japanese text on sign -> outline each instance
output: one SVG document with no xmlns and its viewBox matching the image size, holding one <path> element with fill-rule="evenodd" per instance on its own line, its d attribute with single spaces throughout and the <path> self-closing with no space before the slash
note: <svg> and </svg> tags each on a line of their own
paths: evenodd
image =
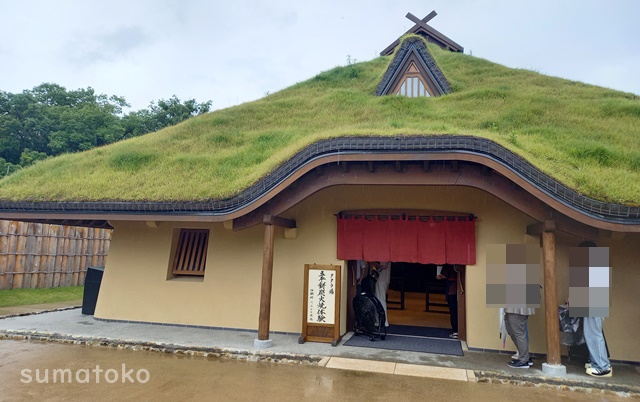
<svg viewBox="0 0 640 402">
<path fill-rule="evenodd" d="M 335 318 L 335 299 L 336 295 L 335 286 L 335 271 L 331 270 L 326 270 L 310 269 L 308 278 L 309 282 L 308 301 L 308 313 L 307 322 L 313 323 L 334 324 Z"/>
</svg>

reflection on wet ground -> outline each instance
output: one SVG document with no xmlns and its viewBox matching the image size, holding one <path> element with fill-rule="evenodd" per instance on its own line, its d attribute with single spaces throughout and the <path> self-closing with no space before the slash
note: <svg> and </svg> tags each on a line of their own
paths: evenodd
<svg viewBox="0 0 640 402">
<path fill-rule="evenodd" d="M 629 401 L 625 398 L 545 389 L 446 380 L 329 369 L 315 366 L 292 365 L 197 357 L 96 347 L 7 340 L 0 342 L 0 401 L 40 400 L 61 401 L 90 400 L 94 401 L 113 400 L 139 400 L 292 401 L 308 400 L 319 401 L 376 401 L 381 400 L 412 401 L 514 401 L 521 400 L 529 402 L 553 400 L 576 401 Z"/>
</svg>

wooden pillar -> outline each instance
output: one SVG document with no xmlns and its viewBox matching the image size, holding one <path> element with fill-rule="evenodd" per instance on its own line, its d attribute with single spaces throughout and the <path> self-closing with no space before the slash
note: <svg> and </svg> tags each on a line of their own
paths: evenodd
<svg viewBox="0 0 640 402">
<path fill-rule="evenodd" d="M 275 227 L 273 224 L 265 222 L 265 229 L 263 251 L 262 279 L 260 305 L 258 336 L 258 340 L 269 340 L 270 312 L 272 285 L 273 260 L 274 240 L 274 231 Z"/>
<path fill-rule="evenodd" d="M 458 332 L 459 334 L 458 339 L 466 341 L 467 339 L 467 335 L 466 326 L 467 322 L 466 311 L 466 265 L 460 265 L 459 268 L 457 281 L 458 311 Z"/>
<path fill-rule="evenodd" d="M 270 315 L 272 286 L 273 261 L 274 245 L 274 240 L 275 226 L 281 226 L 287 228 L 296 228 L 296 221 L 266 214 L 263 218 L 263 222 L 265 226 L 265 230 L 263 248 L 263 260 L 260 306 L 258 329 L 258 341 L 265 341 L 269 340 Z"/>
<path fill-rule="evenodd" d="M 545 221 L 542 233 L 542 243 L 544 263 L 544 281 L 546 336 L 547 346 L 547 364 L 552 365 L 561 365 L 560 352 L 559 325 L 558 312 L 557 308 L 558 304 L 557 287 L 557 275 L 555 225 L 555 221 Z"/>
</svg>

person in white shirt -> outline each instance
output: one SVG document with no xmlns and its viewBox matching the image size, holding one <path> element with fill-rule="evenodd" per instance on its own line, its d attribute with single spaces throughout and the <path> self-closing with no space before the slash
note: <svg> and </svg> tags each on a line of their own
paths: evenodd
<svg viewBox="0 0 640 402">
<path fill-rule="evenodd" d="M 386 299 L 387 291 L 389 287 L 391 276 L 391 262 L 387 261 L 379 263 L 379 277 L 376 283 L 375 295 L 378 299 L 383 307 L 385 314 L 385 320 L 386 318 L 385 326 L 388 327 L 389 326 L 388 317 L 388 313 Z"/>
</svg>

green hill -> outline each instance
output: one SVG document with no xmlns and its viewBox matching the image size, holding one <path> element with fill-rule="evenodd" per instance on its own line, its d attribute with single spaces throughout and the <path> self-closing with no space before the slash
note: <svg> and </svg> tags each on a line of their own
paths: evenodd
<svg viewBox="0 0 640 402">
<path fill-rule="evenodd" d="M 549 76 L 526 70 L 512 69 L 472 56 L 444 51 L 431 44 L 428 49 L 452 86 L 452 94 L 436 98 L 378 97 L 373 94 L 391 59 L 386 57 L 333 69 L 259 100 L 206 114 L 151 134 L 81 153 L 64 155 L 40 162 L 0 181 L 0 199 L 11 201 L 190 201 L 226 198 L 246 189 L 304 147 L 321 139 L 344 136 L 398 136 L 447 134 L 479 136 L 493 140 L 523 157 L 554 178 L 583 194 L 603 201 L 640 206 L 640 96 Z"/>
</svg>

